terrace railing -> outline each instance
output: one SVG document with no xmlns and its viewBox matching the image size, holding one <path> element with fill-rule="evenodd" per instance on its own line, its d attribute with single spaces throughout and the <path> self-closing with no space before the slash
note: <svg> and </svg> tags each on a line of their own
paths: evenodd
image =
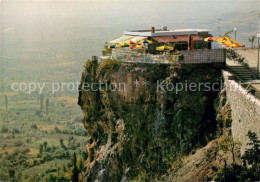
<svg viewBox="0 0 260 182">
<path fill-rule="evenodd" d="M 241 79 L 236 75 L 234 71 L 230 66 L 226 66 L 227 71 L 231 72 L 233 74 L 232 78 L 229 78 L 235 81 L 240 84 L 243 88 L 251 92 L 251 94 L 255 96 L 259 101 L 260 99 L 260 90 L 259 90 L 255 87 L 253 86 L 249 83 L 247 83 Z"/>
<path fill-rule="evenodd" d="M 226 53 L 225 49 L 201 49 L 197 50 L 189 51 L 187 50 L 181 51 L 181 55 L 183 55 L 183 60 L 179 62 L 185 64 L 208 63 L 217 63 L 226 62 Z"/>
<path fill-rule="evenodd" d="M 119 48 L 117 49 L 113 49 L 112 52 L 112 56 L 113 58 L 117 58 L 124 62 L 136 62 L 153 63 L 157 63 L 168 64 L 172 63 L 179 64 L 192 64 L 213 63 L 225 63 L 226 59 L 226 53 L 225 49 L 213 49 L 215 50 L 207 49 L 195 50 L 191 51 L 185 50 L 186 51 L 181 51 L 179 55 L 174 55 L 167 53 L 162 54 L 158 55 L 152 54 L 145 54 L 138 51 L 144 51 L 142 50 L 131 50 L 127 48 Z"/>
</svg>

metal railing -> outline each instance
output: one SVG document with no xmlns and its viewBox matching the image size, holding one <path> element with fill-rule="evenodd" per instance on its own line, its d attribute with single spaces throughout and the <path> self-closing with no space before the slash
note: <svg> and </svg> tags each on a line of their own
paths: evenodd
<svg viewBox="0 0 260 182">
<path fill-rule="evenodd" d="M 253 86 L 249 83 L 247 83 L 238 77 L 235 72 L 231 67 L 227 65 L 226 68 L 226 70 L 232 73 L 233 75 L 232 80 L 236 81 L 239 84 L 245 89 L 253 95 L 259 100 L 260 100 L 260 90 L 259 90 Z"/>
<path fill-rule="evenodd" d="M 214 63 L 225 63 L 226 59 L 226 54 L 225 49 L 215 49 L 213 50 L 209 49 L 205 49 L 189 51 L 188 50 L 180 51 L 180 54 L 176 55 L 168 53 L 158 54 L 160 55 L 150 54 L 145 54 L 143 50 L 141 50 L 143 52 L 139 52 L 140 50 L 131 50 L 127 48 L 120 48 L 116 49 L 112 49 L 112 57 L 120 59 L 121 61 L 128 62 L 135 62 L 156 63 L 164 63 L 168 64 L 172 63 L 181 64 L 193 64 Z"/>
<path fill-rule="evenodd" d="M 233 60 L 237 63 L 244 67 L 246 69 L 251 72 L 251 74 L 255 77 L 257 77 L 257 70 L 254 70 L 256 69 L 250 67 L 249 62 L 246 58 L 239 54 L 234 50 L 235 54 L 236 54 L 236 58 L 233 58 L 232 54 L 231 56 L 232 52 L 229 52 L 227 55 L 229 59 Z M 239 56 L 240 58 L 237 57 Z"/>
</svg>

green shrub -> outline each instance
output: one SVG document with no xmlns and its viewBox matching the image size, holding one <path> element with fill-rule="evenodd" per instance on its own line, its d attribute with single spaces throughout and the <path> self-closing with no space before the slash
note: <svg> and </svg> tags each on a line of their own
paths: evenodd
<svg viewBox="0 0 260 182">
<path fill-rule="evenodd" d="M 23 144 L 23 142 L 19 140 L 15 142 L 14 145 L 16 147 L 24 145 Z"/>
<path fill-rule="evenodd" d="M 88 72 L 90 72 L 92 67 L 95 66 L 96 62 L 97 61 L 88 60 L 84 65 L 84 69 Z"/>
<path fill-rule="evenodd" d="M 47 161 L 51 161 L 53 158 L 51 154 L 49 153 L 45 153 L 43 157 L 43 161 L 46 162 Z"/>
<path fill-rule="evenodd" d="M 37 130 L 38 129 L 37 125 L 34 124 L 29 127 L 32 129 Z"/>
<path fill-rule="evenodd" d="M 249 131 L 247 136 L 249 137 L 250 141 L 251 142 L 247 144 L 253 148 L 246 150 L 244 155 L 240 158 L 243 160 L 243 165 L 239 165 L 234 163 L 230 166 L 229 165 L 226 169 L 222 169 L 220 173 L 218 173 L 216 178 L 214 179 L 217 181 L 259 181 L 260 179 L 260 175 L 259 171 L 260 165 L 260 142 L 257 138 L 257 134 L 250 131 Z"/>
<path fill-rule="evenodd" d="M 65 182 L 69 182 L 69 178 L 68 180 L 66 177 L 62 176 L 58 176 L 58 177 L 52 174 L 49 174 L 51 175 L 47 177 L 46 181 L 49 182 L 62 182 L 60 181 Z M 46 172 L 47 174 L 47 171 Z"/>
<path fill-rule="evenodd" d="M 8 132 L 8 128 L 7 127 L 3 125 L 1 129 L 2 134 L 3 133 L 7 133 Z"/>
<path fill-rule="evenodd" d="M 13 133 L 17 134 L 21 132 L 17 129 L 15 127 L 12 131 L 12 133 Z"/>
<path fill-rule="evenodd" d="M 111 73 L 118 70 L 121 64 L 121 61 L 117 59 L 108 59 L 101 61 L 101 63 L 99 65 L 98 69 L 101 75 L 104 75 L 106 73 Z"/>
</svg>

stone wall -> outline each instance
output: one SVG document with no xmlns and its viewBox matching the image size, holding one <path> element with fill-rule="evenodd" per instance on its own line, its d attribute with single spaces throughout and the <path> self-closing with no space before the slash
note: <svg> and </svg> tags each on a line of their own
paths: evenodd
<svg viewBox="0 0 260 182">
<path fill-rule="evenodd" d="M 233 74 L 228 73 L 230 72 L 223 71 L 227 93 L 227 98 L 231 105 L 232 113 L 232 125 L 231 127 L 232 131 L 232 135 L 235 141 L 239 141 L 241 144 L 241 154 L 243 154 L 246 148 L 249 141 L 247 136 L 246 136 L 249 130 L 253 131 L 253 132 L 257 133 L 259 140 L 260 138 L 260 101 L 252 95 L 240 85 L 236 82 L 234 80 L 230 80 L 227 78 Z"/>
</svg>

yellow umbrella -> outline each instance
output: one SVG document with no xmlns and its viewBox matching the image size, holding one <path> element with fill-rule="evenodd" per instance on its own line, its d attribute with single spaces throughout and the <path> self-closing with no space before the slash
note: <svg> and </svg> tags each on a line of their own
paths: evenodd
<svg viewBox="0 0 260 182">
<path fill-rule="evenodd" d="M 121 43 L 120 46 L 123 47 L 129 47 L 130 45 L 126 43 Z"/>
<path fill-rule="evenodd" d="M 231 44 L 230 47 L 234 47 L 232 48 L 239 47 L 235 44 Z"/>
<path fill-rule="evenodd" d="M 129 48 L 131 49 L 144 49 L 146 47 L 139 45 L 134 45 Z"/>
<path fill-rule="evenodd" d="M 157 47 L 156 50 L 159 51 L 169 51 L 173 50 L 173 47 L 167 46 L 159 46 L 161 47 Z"/>
<path fill-rule="evenodd" d="M 228 41 L 226 41 L 222 44 L 228 45 L 232 45 L 232 42 Z"/>
<path fill-rule="evenodd" d="M 151 44 L 152 42 L 152 41 L 145 39 L 138 42 L 141 44 L 148 44 L 146 43 Z"/>
<path fill-rule="evenodd" d="M 242 44 L 236 44 L 237 47 L 242 47 Z"/>
<path fill-rule="evenodd" d="M 110 46 L 108 47 L 110 48 L 118 48 L 122 47 L 118 44 L 114 44 Z"/>
<path fill-rule="evenodd" d="M 229 41 L 231 39 L 228 37 L 224 37 L 226 36 L 218 38 L 218 42 L 222 42 Z"/>
<path fill-rule="evenodd" d="M 214 37 L 208 37 L 203 40 L 205 41 L 217 41 L 218 39 Z"/>
<path fill-rule="evenodd" d="M 123 42 L 129 45 L 130 45 L 136 44 L 136 42 L 129 40 L 125 42 Z"/>
</svg>

